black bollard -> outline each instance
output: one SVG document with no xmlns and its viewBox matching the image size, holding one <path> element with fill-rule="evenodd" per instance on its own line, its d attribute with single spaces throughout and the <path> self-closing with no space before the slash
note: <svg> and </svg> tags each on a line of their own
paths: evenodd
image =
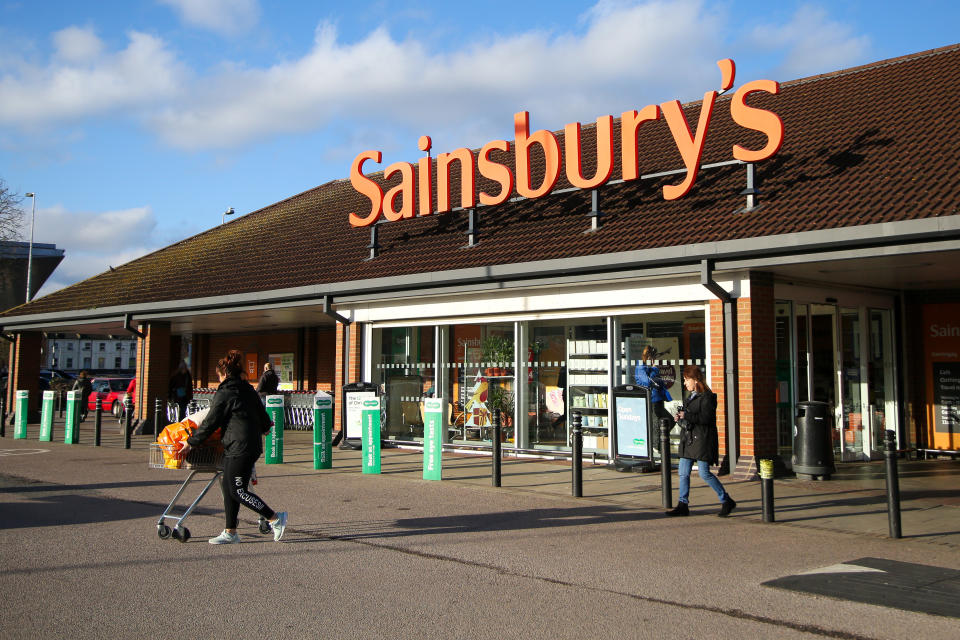
<svg viewBox="0 0 960 640">
<path fill-rule="evenodd" d="M 5 437 L 6 412 L 6 408 L 5 393 L 0 397 L 0 437 Z"/>
<path fill-rule="evenodd" d="M 160 398 L 156 398 L 155 400 L 154 421 L 153 419 L 154 427 L 153 432 L 155 436 L 159 436 L 161 429 L 161 423 L 163 407 L 163 402 Z"/>
<path fill-rule="evenodd" d="M 131 424 L 132 418 L 132 402 L 129 397 L 125 397 L 123 402 L 124 408 L 124 449 L 131 449 L 131 442 L 132 428 Z"/>
<path fill-rule="evenodd" d="M 95 401 L 94 427 L 95 431 L 94 438 L 94 446 L 101 446 L 102 412 L 102 398 L 98 395 Z"/>
<path fill-rule="evenodd" d="M 661 418 L 659 422 L 661 459 L 661 481 L 663 508 L 670 509 L 673 507 L 672 502 L 672 468 L 669 433 L 672 425 L 670 420 L 666 418 Z"/>
<path fill-rule="evenodd" d="M 60 391 L 58 394 L 59 418 L 61 419 L 63 418 L 63 414 L 65 401 L 65 397 L 66 391 Z"/>
<path fill-rule="evenodd" d="M 774 475 L 774 469 L 773 460 L 761 459 L 760 464 L 761 491 L 762 505 L 762 518 L 763 522 L 771 523 L 775 521 L 774 508 L 774 487 L 773 483 Z"/>
<path fill-rule="evenodd" d="M 501 435 L 500 416 L 500 409 L 494 409 L 492 416 L 492 486 L 497 487 L 501 487 L 501 446 L 500 439 Z"/>
<path fill-rule="evenodd" d="M 885 460 L 889 529 L 890 537 L 897 539 L 901 538 L 900 496 L 895 432 L 891 430 L 885 430 L 884 451 Z"/>
<path fill-rule="evenodd" d="M 582 427 L 582 416 L 580 412 L 574 412 L 572 415 L 572 497 L 582 497 L 582 448 L 583 444 Z"/>
</svg>

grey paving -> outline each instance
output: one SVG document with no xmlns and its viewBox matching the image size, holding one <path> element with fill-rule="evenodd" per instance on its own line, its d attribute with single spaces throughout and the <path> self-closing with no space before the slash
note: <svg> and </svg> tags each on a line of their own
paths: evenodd
<svg viewBox="0 0 960 640">
<path fill-rule="evenodd" d="M 761 522 L 759 482 L 727 483 L 739 506 L 728 519 L 716 518 L 715 495 L 695 477 L 690 518 L 663 518 L 658 474 L 617 473 L 597 464 L 584 467 L 584 498 L 571 498 L 569 462 L 507 458 L 503 464 L 503 488 L 491 487 L 490 457 L 445 453 L 443 482 L 423 481 L 421 451 L 385 449 L 381 476 L 361 475 L 359 452 L 335 449 L 333 470 L 313 471 L 310 433 L 286 432 L 284 465 L 258 464 L 258 493 L 273 507 L 291 511 L 289 531 L 280 545 L 260 533 L 253 513 L 241 512 L 241 544 L 215 548 L 205 542 L 222 529 L 222 509 L 216 489 L 206 496 L 188 523 L 194 537 L 186 544 L 157 538 L 155 523 L 187 473 L 147 468 L 147 437 L 135 437 L 128 452 L 114 428 L 97 449 L 85 430 L 78 445 L 37 442 L 32 424 L 29 440 L 0 439 L 0 588 L 8 614 L 0 619 L 0 637 L 140 637 L 164 635 L 207 637 L 279 635 L 294 638 L 421 638 L 431 635 L 447 638 L 720 637 L 956 638 L 956 619 L 884 603 L 876 604 L 763 586 L 772 581 L 866 558 L 960 572 L 960 464 L 952 460 L 902 464 L 903 540 L 889 540 L 881 464 L 844 466 L 829 482 L 776 480 L 777 523 Z"/>
</svg>

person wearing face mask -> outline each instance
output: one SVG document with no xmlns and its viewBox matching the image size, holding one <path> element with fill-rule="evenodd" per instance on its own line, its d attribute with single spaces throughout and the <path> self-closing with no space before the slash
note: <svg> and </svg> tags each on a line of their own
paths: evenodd
<svg viewBox="0 0 960 640">
<path fill-rule="evenodd" d="M 683 384 L 689 395 L 682 410 L 678 412 L 678 420 L 681 430 L 678 454 L 679 497 L 677 507 L 666 512 L 667 516 L 689 516 L 689 502 L 690 476 L 694 462 L 697 463 L 700 477 L 716 492 L 721 505 L 718 516 L 727 518 L 736 506 L 736 502 L 726 491 L 720 481 L 710 470 L 710 465 L 716 465 L 719 461 L 719 440 L 716 419 L 717 397 L 707 385 L 701 368 L 695 365 L 688 365 L 683 368 Z"/>
</svg>

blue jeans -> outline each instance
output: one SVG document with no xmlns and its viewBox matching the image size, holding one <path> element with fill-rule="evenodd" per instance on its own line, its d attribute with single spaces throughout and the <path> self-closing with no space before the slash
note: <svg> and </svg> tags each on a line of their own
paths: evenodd
<svg viewBox="0 0 960 640">
<path fill-rule="evenodd" d="M 688 458 L 680 458 L 678 466 L 679 486 L 679 493 L 678 502 L 685 503 L 689 503 L 690 476 L 694 462 L 697 462 L 700 477 L 716 492 L 721 503 L 729 498 L 723 486 L 719 480 L 709 469 L 709 464 L 705 461 L 698 461 Z"/>
</svg>

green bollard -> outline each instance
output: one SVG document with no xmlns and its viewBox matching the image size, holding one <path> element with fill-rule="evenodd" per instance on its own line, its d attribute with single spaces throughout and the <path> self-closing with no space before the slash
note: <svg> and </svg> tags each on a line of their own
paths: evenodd
<svg viewBox="0 0 960 640">
<path fill-rule="evenodd" d="M 284 418 L 284 395 L 272 395 L 266 397 L 266 410 L 274 424 L 266 436 L 266 441 L 265 464 L 279 464 L 283 463 L 283 440 Z"/>
<path fill-rule="evenodd" d="M 14 439 L 27 439 L 27 427 L 29 400 L 29 390 L 17 390 L 15 393 L 15 410 L 16 414 L 14 432 Z"/>
<path fill-rule="evenodd" d="M 332 469 L 332 433 L 333 411 L 333 396 L 318 390 L 314 400 L 314 470 Z"/>
<path fill-rule="evenodd" d="M 380 397 L 362 400 L 362 474 L 381 474 L 381 416 Z"/>
<path fill-rule="evenodd" d="M 53 440 L 53 425 L 55 392 L 51 390 L 45 390 L 42 395 L 41 421 L 39 441 L 50 442 Z"/>
<path fill-rule="evenodd" d="M 67 399 L 65 423 L 65 433 L 64 442 L 67 444 L 77 444 L 79 440 L 80 404 L 80 391 L 69 391 L 67 394 Z"/>
<path fill-rule="evenodd" d="M 441 398 L 427 398 L 424 402 L 424 420 L 425 424 L 423 458 L 423 480 L 442 480 L 443 412 L 445 401 Z"/>
</svg>

